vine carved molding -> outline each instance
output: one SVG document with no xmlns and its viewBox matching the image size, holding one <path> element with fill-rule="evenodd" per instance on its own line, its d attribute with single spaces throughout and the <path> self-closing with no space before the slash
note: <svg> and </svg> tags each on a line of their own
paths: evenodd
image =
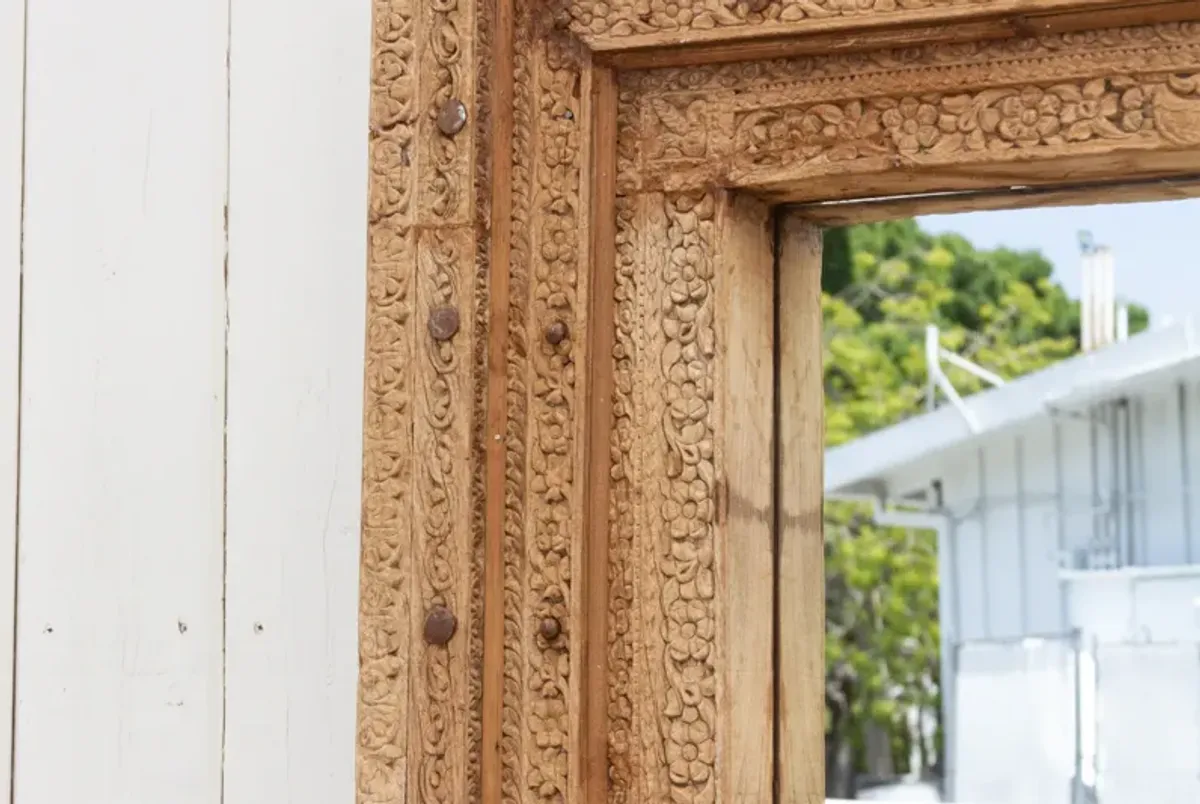
<svg viewBox="0 0 1200 804">
<path fill-rule="evenodd" d="M 733 769 L 745 742 L 732 719 L 739 687 L 724 677 L 742 634 L 728 622 L 739 556 L 729 554 L 729 318 L 732 302 L 721 250 L 747 194 L 766 202 L 852 199 L 885 194 L 1183 175 L 1200 163 L 1200 24 L 1176 22 L 826 55 L 613 72 L 597 55 L 608 49 L 985 17 L 1036 9 L 1115 5 L 1087 0 L 647 0 L 582 3 L 375 0 L 364 437 L 357 772 L 359 804 L 412 802 L 718 804 L 740 800 Z M 602 685 L 600 712 L 583 703 L 593 685 Z"/>
<path fill-rule="evenodd" d="M 1126 151 L 1161 154 L 1200 147 L 1200 24 L 1176 23 L 989 43 L 946 45 L 827 58 L 808 58 L 628 73 L 623 76 L 621 96 L 629 143 L 620 185 L 624 190 L 679 189 L 716 185 L 754 188 L 800 201 L 872 194 L 875 177 L 894 177 L 911 185 L 913 174 L 924 172 L 923 190 L 947 190 L 997 182 L 993 175 L 1010 164 L 1036 182 L 1038 164 Z M 974 177 L 961 169 L 980 165 Z"/>
<path fill-rule="evenodd" d="M 1031 34 L 1053 26 L 1053 21 L 1067 15 L 1107 10 L 1123 6 L 1150 5 L 1144 2 L 1123 3 L 1110 0 L 563 0 L 555 20 L 596 52 L 617 52 L 634 49 L 832 33 L 929 24 L 964 23 L 981 20 L 998 20 L 1014 34 Z"/>
</svg>

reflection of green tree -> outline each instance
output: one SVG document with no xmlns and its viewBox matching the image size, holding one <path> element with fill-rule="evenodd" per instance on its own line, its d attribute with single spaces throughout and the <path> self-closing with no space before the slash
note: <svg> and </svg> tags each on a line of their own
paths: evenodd
<svg viewBox="0 0 1200 804">
<path fill-rule="evenodd" d="M 942 345 L 1009 379 L 1035 371 L 1069 356 L 1077 350 L 1079 308 L 1051 278 L 1052 265 L 1036 252 L 978 251 L 960 236 L 926 234 L 911 220 L 858 226 L 826 232 L 823 272 L 824 370 L 827 446 L 835 446 L 925 410 L 924 329 L 930 323 L 938 325 Z M 890 737 L 896 769 L 908 770 L 911 740 L 904 716 L 915 706 L 934 718 L 940 707 L 936 547 L 934 533 L 874 526 L 869 511 L 852 503 L 826 504 L 827 628 L 827 756 L 829 796 L 851 795 L 850 775 L 867 770 L 863 738 L 868 728 L 882 728 Z M 980 379 L 949 366 L 946 373 L 963 396 L 982 389 Z M 1144 308 L 1130 308 L 1130 332 L 1144 330 L 1149 320 Z M 923 753 L 926 768 L 937 765 L 941 737 Z"/>
</svg>

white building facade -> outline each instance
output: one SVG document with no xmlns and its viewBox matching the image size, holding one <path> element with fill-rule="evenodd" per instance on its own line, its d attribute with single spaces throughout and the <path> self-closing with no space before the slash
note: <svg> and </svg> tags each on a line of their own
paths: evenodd
<svg viewBox="0 0 1200 804">
<path fill-rule="evenodd" d="M 1200 507 L 1195 470 L 1200 468 L 1200 353 L 1190 324 L 1181 324 L 1135 337 L 965 400 L 967 414 L 950 405 L 829 451 L 826 458 L 827 496 L 873 499 L 882 521 L 937 529 L 949 785 L 952 800 L 981 802 L 1174 801 L 1200 801 L 1200 566 Z"/>
</svg>

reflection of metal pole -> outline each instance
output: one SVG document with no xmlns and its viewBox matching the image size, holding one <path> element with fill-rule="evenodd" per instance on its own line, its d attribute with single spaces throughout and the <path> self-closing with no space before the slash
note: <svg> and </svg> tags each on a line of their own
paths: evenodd
<svg viewBox="0 0 1200 804">
<path fill-rule="evenodd" d="M 1096 306 L 1097 330 L 1095 340 L 1096 347 L 1108 346 L 1112 340 L 1113 323 L 1111 306 L 1112 290 L 1112 272 L 1111 255 L 1106 247 L 1097 248 L 1095 269 L 1097 274 L 1096 283 L 1098 290 L 1096 297 Z"/>
<path fill-rule="evenodd" d="M 1074 742 L 1075 746 L 1074 771 L 1071 787 L 1071 801 L 1075 804 L 1083 804 L 1082 787 L 1083 756 L 1082 735 L 1083 730 L 1082 699 L 1082 674 L 1081 661 L 1082 639 L 1081 631 L 1075 629 L 1073 633 L 1074 683 Z"/>
<path fill-rule="evenodd" d="M 959 394 L 940 369 L 938 330 L 935 325 L 928 325 L 926 329 L 926 355 L 927 371 L 930 381 L 929 397 L 931 401 L 935 398 L 935 386 L 941 390 L 963 417 L 972 433 L 977 433 L 980 428 L 976 419 L 966 406 Z"/>
<path fill-rule="evenodd" d="M 1017 527 L 1018 564 L 1020 569 L 1018 574 L 1019 586 L 1019 604 L 1020 620 L 1023 632 L 1029 632 L 1029 600 L 1027 575 L 1028 561 L 1027 557 L 1028 547 L 1028 540 L 1026 522 L 1027 510 L 1024 470 L 1024 438 L 1016 437 L 1014 446 L 1015 456 Z"/>
<path fill-rule="evenodd" d="M 1110 546 L 1116 550 L 1117 558 L 1117 566 L 1128 566 L 1130 558 L 1126 540 L 1122 539 L 1124 530 L 1121 519 L 1122 512 L 1120 507 L 1122 494 L 1121 489 L 1121 415 L 1116 403 L 1109 402 L 1105 406 L 1105 414 L 1111 423 L 1109 427 L 1109 498 L 1111 502 L 1109 516 L 1105 517 L 1105 534 Z"/>
<path fill-rule="evenodd" d="M 960 356 L 940 347 L 939 331 L 936 325 L 931 324 L 926 326 L 925 355 L 927 370 L 927 410 L 932 411 L 936 409 L 936 393 L 939 388 L 963 417 L 972 433 L 977 433 L 980 428 L 977 420 L 942 370 L 940 362 L 942 359 L 994 386 L 1001 386 L 1005 384 L 1004 380 L 994 373 L 983 368 Z"/>
<path fill-rule="evenodd" d="M 1140 558 L 1136 542 L 1136 524 L 1134 504 L 1134 469 L 1132 436 L 1133 432 L 1132 419 L 1132 409 L 1128 399 L 1122 399 L 1119 404 L 1122 412 L 1124 436 L 1125 524 L 1127 530 L 1126 537 L 1128 544 L 1128 563 L 1131 567 Z"/>
<path fill-rule="evenodd" d="M 1092 716 L 1090 722 L 1091 737 L 1089 742 L 1091 765 L 1088 781 L 1089 785 L 1089 801 L 1094 801 L 1096 797 L 1095 792 L 1100 786 L 1099 776 L 1102 770 L 1102 762 L 1100 748 L 1099 718 L 1097 715 L 1102 671 L 1099 654 L 1099 643 L 1097 638 L 1093 635 L 1090 640 L 1090 654 L 1091 660 L 1089 664 L 1091 674 L 1089 679 L 1090 685 L 1090 708 Z"/>
<path fill-rule="evenodd" d="M 1105 276 L 1105 287 L 1106 293 L 1104 299 L 1103 313 L 1105 317 L 1105 345 L 1113 343 L 1115 339 L 1116 326 L 1115 315 L 1115 259 L 1110 249 L 1106 246 L 1103 251 Z"/>
<path fill-rule="evenodd" d="M 1185 543 L 1185 556 L 1188 564 L 1193 563 L 1192 527 L 1192 516 L 1189 443 L 1187 393 L 1186 382 L 1180 382 L 1178 386 L 1178 409 L 1180 441 L 1182 502 L 1183 508 L 1183 524 Z"/>
<path fill-rule="evenodd" d="M 1128 314 L 1124 307 L 1119 312 L 1116 307 L 1115 280 L 1115 259 L 1109 247 L 1095 244 L 1089 232 L 1080 232 L 1081 262 L 1080 331 L 1080 349 L 1084 352 L 1089 352 L 1127 337 L 1128 325 Z"/>
<path fill-rule="evenodd" d="M 996 374 L 981 367 L 945 349 L 938 349 L 938 356 L 955 366 L 996 387 L 1005 386 L 1005 381 Z"/>
<path fill-rule="evenodd" d="M 1090 252 L 1085 251 L 1082 255 L 1081 274 L 1082 272 L 1080 306 L 1080 347 L 1083 352 L 1089 352 L 1093 348 L 1092 325 L 1093 295 L 1092 268 L 1094 258 Z"/>
</svg>

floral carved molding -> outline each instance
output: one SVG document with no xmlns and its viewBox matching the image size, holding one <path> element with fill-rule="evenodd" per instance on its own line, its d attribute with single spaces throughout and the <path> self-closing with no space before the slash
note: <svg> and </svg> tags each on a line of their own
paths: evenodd
<svg viewBox="0 0 1200 804">
<path fill-rule="evenodd" d="M 1113 6 L 1108 0 L 565 0 L 557 10 L 557 22 L 597 51 L 750 38 L 789 35 L 937 21 L 1009 18 L 1020 28 L 1024 24 L 1022 16 L 1032 11 L 1051 12 L 1089 6 L 1100 7 Z"/>
<path fill-rule="evenodd" d="M 576 803 L 593 800 L 584 778 L 589 741 L 578 712 L 590 677 L 607 690 L 601 787 L 612 804 L 724 804 L 723 763 L 731 762 L 720 671 L 724 598 L 718 482 L 723 425 L 713 410 L 721 359 L 716 349 L 719 230 L 730 189 L 789 200 L 859 197 L 896 182 L 928 189 L 980 180 L 997 186 L 1067 159 L 1122 175 L 1145 155 L 1145 170 L 1170 172 L 1200 151 L 1200 24 L 1182 23 L 841 55 L 609 73 L 590 50 L 681 31 L 768 30 L 1024 7 L 1020 0 L 696 0 L 550 4 L 516 1 L 507 77 L 496 65 L 494 7 L 465 0 L 375 0 L 360 636 L 358 802 Z M 612 432 L 601 450 L 606 492 L 591 523 L 607 546 L 606 611 L 588 610 L 581 580 L 589 485 L 584 451 L 596 361 L 611 371 Z M 594 152 L 615 148 L 616 198 L 598 198 Z M 595 251 L 596 209 L 612 204 L 614 241 Z M 584 645 L 589 616 L 604 617 L 607 645 Z M 592 279 L 612 271 L 611 298 L 597 306 Z M 615 82 L 615 101 L 604 109 L 592 99 L 604 80 Z M 455 617 L 449 637 L 426 624 L 443 609 Z M 612 353 L 589 354 L 594 334 L 608 328 Z M 589 309 L 611 310 L 608 320 L 590 320 Z"/>
<path fill-rule="evenodd" d="M 811 58 L 760 63 L 630 73 L 622 80 L 627 161 L 621 185 L 632 189 L 679 189 L 712 185 L 764 187 L 795 185 L 830 174 L 885 173 L 896 169 L 1026 161 L 1124 148 L 1153 151 L 1200 146 L 1200 25 L 1189 23 L 1143 28 L 1109 30 L 1003 43 L 944 46 L 834 58 Z"/>
</svg>

